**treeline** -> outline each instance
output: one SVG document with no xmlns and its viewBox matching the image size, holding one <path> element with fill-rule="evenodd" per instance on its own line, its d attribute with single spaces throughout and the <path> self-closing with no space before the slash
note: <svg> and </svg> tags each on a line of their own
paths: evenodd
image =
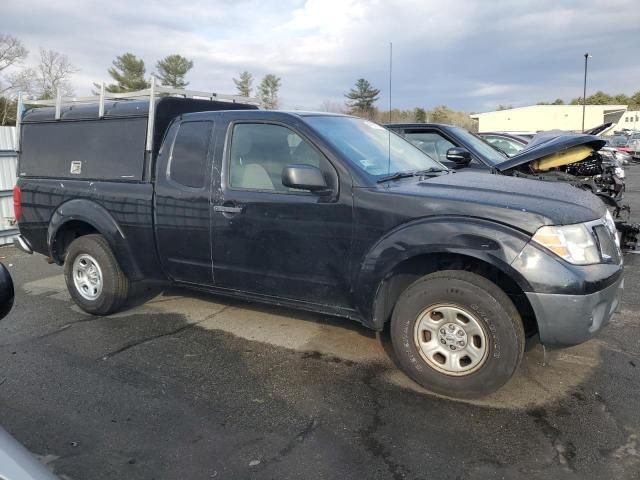
<svg viewBox="0 0 640 480">
<path fill-rule="evenodd" d="M 403 110 L 399 109 L 381 110 L 376 107 L 376 103 L 379 99 L 380 90 L 373 87 L 367 79 L 359 78 L 353 87 L 345 95 L 346 100 L 344 104 L 327 100 L 320 105 L 320 110 L 338 113 L 347 113 L 369 119 L 379 123 L 443 123 L 456 125 L 474 131 L 478 125 L 470 119 L 468 112 L 455 111 L 444 105 L 437 106 L 431 109 L 419 107 Z"/>
<path fill-rule="evenodd" d="M 29 51 L 19 39 L 10 35 L 0 34 L 0 125 L 14 125 L 16 120 L 17 98 L 19 92 L 23 92 L 37 99 L 54 99 L 58 91 L 65 97 L 76 95 L 70 79 L 78 70 L 64 54 L 50 50 L 40 48 L 39 57 L 35 64 L 27 65 Z M 148 89 L 152 77 L 156 78 L 161 85 L 176 88 L 184 88 L 188 86 L 187 76 L 194 66 L 194 61 L 179 54 L 170 54 L 156 62 L 154 71 L 148 74 L 144 60 L 132 53 L 128 52 L 116 57 L 107 71 L 111 81 L 105 88 L 109 93 L 120 93 Z M 272 74 L 266 74 L 255 89 L 255 94 L 264 109 L 274 109 L 279 107 L 279 91 L 282 84 L 280 78 Z M 246 71 L 241 73 L 238 79 L 233 78 L 239 94 L 247 96 L 254 94 L 253 75 Z M 93 82 L 93 93 L 97 95 L 101 88 L 101 83 Z"/>
<path fill-rule="evenodd" d="M 628 110 L 636 110 L 640 109 L 640 90 L 631 95 L 621 94 L 612 95 L 602 91 L 598 91 L 591 95 L 586 97 L 586 105 L 628 105 Z M 562 105 L 566 104 L 563 100 L 559 98 L 552 102 L 538 102 L 537 105 Z M 570 105 L 583 105 L 583 97 L 576 97 L 569 102 Z"/>
<path fill-rule="evenodd" d="M 39 57 L 35 63 L 27 65 L 29 52 L 18 38 L 0 33 L 0 125 L 15 125 L 18 92 L 22 91 L 37 99 L 54 99 L 59 90 L 63 96 L 71 96 L 75 94 L 71 81 L 72 76 L 79 70 L 64 54 L 50 50 L 40 48 Z M 324 101 L 319 110 L 354 114 L 380 123 L 395 122 L 434 122 L 454 124 L 470 129 L 476 128 L 466 112 L 457 112 L 443 105 L 430 109 L 420 107 L 406 110 L 395 109 L 390 112 L 378 109 L 376 103 L 379 99 L 380 91 L 364 78 L 360 78 L 346 94 L 344 102 Z M 156 61 L 152 72 L 148 73 L 144 60 L 129 52 L 116 57 L 106 70 L 111 80 L 104 88 L 111 93 L 120 93 L 147 89 L 153 76 L 161 85 L 176 88 L 184 88 L 189 85 L 188 76 L 194 67 L 194 61 L 179 54 L 170 54 Z M 254 75 L 248 71 L 242 71 L 233 81 L 240 96 L 257 97 L 264 109 L 277 109 L 280 104 L 279 93 L 282 86 L 281 78 L 273 74 L 267 74 L 254 87 Z M 98 95 L 102 84 L 93 82 L 93 93 Z"/>
</svg>

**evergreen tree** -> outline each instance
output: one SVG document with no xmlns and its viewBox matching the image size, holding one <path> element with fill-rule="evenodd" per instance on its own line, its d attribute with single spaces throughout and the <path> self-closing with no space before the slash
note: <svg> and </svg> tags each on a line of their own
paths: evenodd
<svg viewBox="0 0 640 480">
<path fill-rule="evenodd" d="M 251 73 L 247 71 L 244 71 L 240 74 L 238 79 L 234 78 L 232 79 L 235 84 L 239 95 L 247 97 L 251 96 L 253 85 L 253 77 Z"/>
<path fill-rule="evenodd" d="M 268 110 L 277 109 L 279 104 L 278 94 L 281 84 L 281 79 L 273 74 L 267 74 L 260 83 L 259 88 L 259 95 L 263 108 Z"/>
<path fill-rule="evenodd" d="M 379 99 L 380 90 L 374 88 L 365 78 L 361 78 L 356 81 L 355 86 L 344 96 L 348 99 L 347 104 L 350 109 L 351 113 L 363 115 L 371 117 L 375 111 L 374 106 L 375 102 Z"/>
<path fill-rule="evenodd" d="M 415 121 L 418 123 L 426 123 L 426 112 L 423 108 L 417 107 L 414 111 Z"/>
<path fill-rule="evenodd" d="M 145 78 L 146 69 L 143 60 L 130 53 L 126 53 L 113 60 L 113 65 L 108 71 L 109 75 L 114 79 L 116 83 L 107 86 L 106 90 L 111 93 L 117 93 L 141 90 L 149 88 L 150 84 Z"/>
<path fill-rule="evenodd" d="M 185 76 L 193 67 L 193 61 L 186 58 L 178 54 L 167 55 L 164 59 L 158 61 L 156 65 L 157 72 L 154 76 L 160 80 L 161 85 L 176 88 L 185 88 L 189 83 L 185 81 Z"/>
</svg>

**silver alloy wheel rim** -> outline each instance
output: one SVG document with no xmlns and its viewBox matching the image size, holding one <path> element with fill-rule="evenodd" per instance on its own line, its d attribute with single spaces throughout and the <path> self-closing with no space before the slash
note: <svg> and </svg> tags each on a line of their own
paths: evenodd
<svg viewBox="0 0 640 480">
<path fill-rule="evenodd" d="M 429 366 L 442 373 L 453 376 L 462 376 L 470 374 L 479 369 L 486 361 L 488 354 L 488 339 L 484 328 L 475 316 L 461 307 L 449 304 L 436 304 L 425 309 L 417 318 L 414 328 L 414 341 L 421 356 Z"/>
<path fill-rule="evenodd" d="M 75 288 L 82 297 L 87 300 L 92 301 L 96 300 L 101 294 L 103 286 L 103 279 L 101 270 L 97 261 L 91 256 L 87 254 L 80 254 L 74 261 L 72 271 Z"/>
</svg>

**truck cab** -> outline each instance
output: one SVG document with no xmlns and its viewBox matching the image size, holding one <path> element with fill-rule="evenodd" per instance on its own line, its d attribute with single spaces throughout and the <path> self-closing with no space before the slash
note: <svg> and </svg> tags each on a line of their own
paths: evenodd
<svg viewBox="0 0 640 480">
<path fill-rule="evenodd" d="M 64 266 L 66 282 L 73 300 L 88 313 L 104 315 L 125 307 L 132 282 L 158 280 L 222 295 L 342 316 L 379 331 L 389 324 L 398 363 L 417 382 L 434 391 L 458 397 L 482 396 L 507 382 L 521 361 L 526 338 L 539 338 L 544 345 L 560 347 L 586 341 L 609 321 L 622 293 L 623 264 L 614 224 L 604 205 L 595 196 L 566 185 L 468 172 L 455 173 L 385 127 L 359 118 L 325 113 L 262 111 L 247 103 L 167 97 L 146 102 L 126 99 L 108 103 L 101 118 L 99 103 L 80 108 L 44 107 L 28 111 L 21 120 L 20 171 L 15 200 L 22 249 L 44 254 Z"/>
</svg>

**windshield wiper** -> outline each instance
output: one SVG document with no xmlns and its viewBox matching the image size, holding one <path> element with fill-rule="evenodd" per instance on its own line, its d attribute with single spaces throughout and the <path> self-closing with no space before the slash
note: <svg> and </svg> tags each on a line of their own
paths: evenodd
<svg viewBox="0 0 640 480">
<path fill-rule="evenodd" d="M 505 151 L 499 147 L 498 147 L 495 145 L 491 145 L 492 147 L 500 153 L 504 155 L 505 157 L 510 158 L 510 155 Z"/>
<path fill-rule="evenodd" d="M 446 169 L 442 169 L 431 167 L 431 168 L 420 170 L 406 171 L 402 171 L 396 172 L 378 179 L 376 183 L 382 183 L 388 181 L 404 178 L 410 177 L 421 176 L 433 173 L 437 173 L 446 172 Z"/>
</svg>

